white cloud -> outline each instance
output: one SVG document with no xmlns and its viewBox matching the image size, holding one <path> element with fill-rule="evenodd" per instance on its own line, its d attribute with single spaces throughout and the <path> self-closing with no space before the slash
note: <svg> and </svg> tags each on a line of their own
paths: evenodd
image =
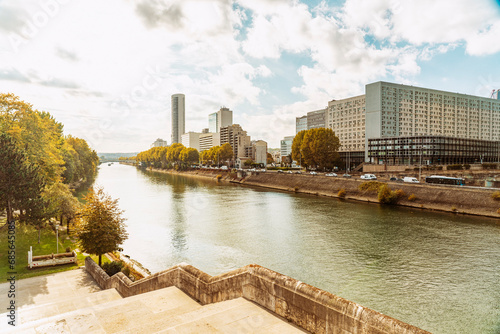
<svg viewBox="0 0 500 334">
<path fill-rule="evenodd" d="M 339 6 L 325 0 L 313 9 L 298 0 L 120 0 L 73 2 L 54 0 L 51 9 L 36 0 L 0 0 L 0 59 L 0 91 L 12 91 L 41 110 L 51 111 L 57 119 L 64 121 L 66 132 L 91 138 L 97 149 L 103 151 L 124 150 L 124 145 L 130 145 L 130 150 L 144 149 L 157 137 L 170 138 L 170 95 L 179 92 L 186 94 L 187 114 L 187 130 L 197 131 L 207 126 L 207 116 L 223 105 L 229 107 L 252 137 L 268 140 L 271 146 L 277 146 L 281 137 L 295 133 L 295 117 L 326 106 L 327 101 L 363 93 L 366 82 L 391 78 L 403 83 L 413 83 L 421 74 L 421 64 L 458 47 L 465 47 L 470 55 L 494 54 L 500 52 L 498 13 L 492 10 L 488 0 L 420 0 L 347 0 Z M 18 35 L 20 43 L 13 46 L 8 39 Z M 145 133 L 153 137 L 145 143 Z M 124 133 L 139 140 L 130 141 Z"/>
</svg>

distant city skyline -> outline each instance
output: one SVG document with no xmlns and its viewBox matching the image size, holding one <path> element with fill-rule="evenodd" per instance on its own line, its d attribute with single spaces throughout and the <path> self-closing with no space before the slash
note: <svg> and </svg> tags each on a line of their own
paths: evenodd
<svg viewBox="0 0 500 334">
<path fill-rule="evenodd" d="M 233 123 L 239 124 L 254 138 L 268 141 L 268 147 L 280 148 L 280 140 L 295 133 L 296 118 L 327 107 L 329 101 L 363 94 L 366 84 L 385 81 L 485 97 L 500 86 L 500 6 L 498 1 L 488 0 L 399 1 L 395 0 L 272 0 L 189 0 L 127 1 L 123 0 L 72 2 L 57 0 L 47 2 L 3 0 L 0 4 L 0 91 L 13 93 L 39 110 L 50 112 L 64 127 L 65 133 L 84 138 L 97 152 L 136 152 L 146 150 L 156 138 L 172 139 L 171 96 L 178 93 L 186 95 L 185 132 L 206 129 L 208 116 L 218 111 L 222 105 L 233 111 Z"/>
</svg>

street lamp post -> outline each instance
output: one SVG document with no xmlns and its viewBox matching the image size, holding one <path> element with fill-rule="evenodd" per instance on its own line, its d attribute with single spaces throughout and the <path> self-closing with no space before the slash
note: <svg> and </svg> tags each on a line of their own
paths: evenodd
<svg viewBox="0 0 500 334">
<path fill-rule="evenodd" d="M 58 234 L 59 226 L 59 222 L 56 222 L 55 229 L 56 227 L 56 254 L 58 254 Z"/>
</svg>

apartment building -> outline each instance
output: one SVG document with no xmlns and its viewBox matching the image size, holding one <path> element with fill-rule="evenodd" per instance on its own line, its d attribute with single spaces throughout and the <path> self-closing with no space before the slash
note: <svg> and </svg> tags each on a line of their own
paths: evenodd
<svg viewBox="0 0 500 334">
<path fill-rule="evenodd" d="M 364 151 L 365 147 L 365 95 L 362 95 L 340 100 L 333 100 L 329 102 L 326 114 L 326 127 L 332 129 L 341 142 L 340 152 Z"/>
<path fill-rule="evenodd" d="M 235 160 L 239 157 L 246 157 L 245 147 L 251 144 L 250 138 L 247 134 L 247 132 L 243 130 L 241 126 L 237 124 L 233 124 L 225 127 L 220 127 L 220 146 L 226 143 L 230 144 L 233 150 L 233 156 Z"/>
</svg>

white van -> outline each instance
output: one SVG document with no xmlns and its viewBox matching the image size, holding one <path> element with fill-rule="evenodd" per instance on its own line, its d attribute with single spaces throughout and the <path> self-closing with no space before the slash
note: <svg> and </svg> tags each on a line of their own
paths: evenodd
<svg viewBox="0 0 500 334">
<path fill-rule="evenodd" d="M 403 182 L 410 183 L 419 183 L 418 179 L 414 177 L 404 177 L 403 180 Z"/>
</svg>

